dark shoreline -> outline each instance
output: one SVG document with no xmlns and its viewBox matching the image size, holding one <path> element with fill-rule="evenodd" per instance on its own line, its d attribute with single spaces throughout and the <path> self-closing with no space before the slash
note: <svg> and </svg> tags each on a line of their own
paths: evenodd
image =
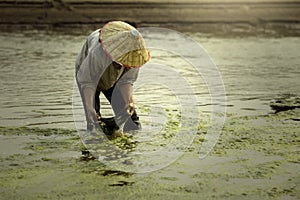
<svg viewBox="0 0 300 200">
<path fill-rule="evenodd" d="M 183 3 L 176 1 L 169 3 L 154 1 L 140 1 L 136 2 L 132 1 L 74 1 L 50 0 L 52 1 L 34 0 L 13 1 L 11 0 L 0 0 L 0 30 L 10 30 L 23 29 L 28 30 L 35 29 L 39 30 L 86 29 L 94 29 L 100 27 L 106 22 L 112 20 L 122 20 L 136 23 L 140 27 L 145 27 L 152 26 L 169 28 L 180 31 L 195 32 L 216 35 L 263 35 L 286 36 L 300 36 L 300 1 L 269 1 L 257 2 L 253 1 L 243 2 L 231 1 L 227 2 L 205 1 L 190 1 Z"/>
</svg>

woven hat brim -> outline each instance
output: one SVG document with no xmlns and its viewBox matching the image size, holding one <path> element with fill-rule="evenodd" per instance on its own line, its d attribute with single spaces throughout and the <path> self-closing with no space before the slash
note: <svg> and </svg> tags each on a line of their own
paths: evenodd
<svg viewBox="0 0 300 200">
<path fill-rule="evenodd" d="M 150 60 L 150 55 L 149 51 L 146 47 L 145 42 L 141 34 L 133 27 L 126 23 L 118 21 L 114 21 L 116 22 L 111 22 L 106 25 L 102 28 L 100 37 L 103 49 L 112 59 L 117 62 L 122 64 L 123 66 L 132 68 L 141 66 Z"/>
<path fill-rule="evenodd" d="M 140 49 L 138 50 L 134 50 L 127 53 L 117 58 L 116 61 L 120 63 L 124 66 L 130 68 L 140 67 L 141 66 L 148 62 L 150 58 L 150 54 L 148 50 L 146 49 Z"/>
</svg>

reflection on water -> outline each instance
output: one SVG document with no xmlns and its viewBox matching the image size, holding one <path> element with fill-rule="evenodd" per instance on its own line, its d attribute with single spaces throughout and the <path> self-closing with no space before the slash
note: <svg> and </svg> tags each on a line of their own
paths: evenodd
<svg viewBox="0 0 300 200">
<path fill-rule="evenodd" d="M 74 128 L 72 112 L 72 92 L 74 77 L 74 63 L 77 54 L 87 35 L 77 36 L 55 33 L 45 33 L 28 32 L 24 33 L 0 33 L 1 43 L 1 65 L 0 69 L 1 85 L 0 126 L 22 126 L 20 125 L 48 127 Z M 195 34 L 190 35 L 205 48 L 219 68 L 225 84 L 228 100 L 228 112 L 233 112 L 241 115 L 271 112 L 268 103 L 272 99 L 282 93 L 291 93 L 299 95 L 299 66 L 300 60 L 299 45 L 299 38 L 210 38 Z M 136 90 L 135 98 L 139 106 L 142 117 L 147 117 L 147 105 L 168 106 L 176 111 L 176 99 L 169 103 L 168 99 L 174 99 L 169 90 L 160 85 L 153 85 Z M 210 112 L 210 102 L 209 95 L 203 80 L 199 80 L 198 76 L 194 78 L 193 72 L 188 68 L 181 67 L 181 72 L 191 84 L 198 99 L 199 108 L 204 112 Z M 151 58 L 165 61 L 176 67 L 184 64 L 169 55 L 158 53 L 153 53 Z M 156 80 L 158 75 L 150 69 L 141 69 L 141 77 Z M 108 105 L 106 101 L 103 113 L 110 113 Z M 165 76 L 176 83 L 166 72 Z M 165 38 L 162 34 L 162 43 Z"/>
</svg>

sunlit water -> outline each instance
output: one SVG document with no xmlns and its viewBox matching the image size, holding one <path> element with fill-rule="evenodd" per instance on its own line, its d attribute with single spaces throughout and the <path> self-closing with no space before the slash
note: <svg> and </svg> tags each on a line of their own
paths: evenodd
<svg viewBox="0 0 300 200">
<path fill-rule="evenodd" d="M 28 126 L 70 128 L 75 128 L 72 111 L 72 95 L 74 83 L 74 64 L 76 56 L 87 36 L 86 32 L 79 36 L 57 33 L 35 32 L 28 32 L 24 33 L 0 33 L 1 43 L 1 63 L 0 71 L 1 83 L 0 126 Z M 237 38 L 212 38 L 197 34 L 189 34 L 192 38 L 200 43 L 206 50 L 218 67 L 222 76 L 225 85 L 227 97 L 227 112 L 242 115 L 266 114 L 270 112 L 269 101 L 280 94 L 289 93 L 299 95 L 299 76 L 300 72 L 299 67 L 300 59 L 299 46 L 300 38 L 257 38 L 253 37 Z M 169 111 L 174 110 L 175 115 L 179 114 L 176 96 L 173 92 L 161 85 L 148 85 L 136 89 L 135 98 L 142 121 L 147 118 L 148 109 L 152 106 Z M 199 110 L 205 113 L 209 113 L 211 108 L 208 91 L 203 81 L 189 69 L 182 68 L 180 73 L 191 82 L 194 91 L 191 95 L 197 95 Z M 141 77 L 145 77 L 150 80 L 156 80 L 158 76 L 163 76 L 176 84 L 176 80 L 166 74 L 156 74 L 152 69 L 141 68 Z M 167 55 L 154 53 L 153 59 L 162 59 L 179 68 L 181 63 Z M 103 113 L 109 114 L 110 112 L 108 104 L 104 101 Z M 167 38 L 161 35 L 162 42 Z M 162 110 L 162 115 L 166 115 Z"/>
</svg>

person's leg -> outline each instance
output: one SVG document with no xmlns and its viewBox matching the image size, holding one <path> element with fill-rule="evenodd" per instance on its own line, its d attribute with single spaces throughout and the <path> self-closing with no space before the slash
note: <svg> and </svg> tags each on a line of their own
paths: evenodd
<svg viewBox="0 0 300 200">
<path fill-rule="evenodd" d="M 139 118 L 135 109 L 134 108 L 132 98 L 130 98 L 130 100 L 129 105 L 133 105 L 129 108 L 131 115 L 131 120 L 127 120 L 125 124 L 124 123 L 123 131 L 125 131 L 136 130 L 141 129 L 141 125 L 139 121 Z M 115 85 L 109 89 L 105 91 L 103 91 L 103 93 L 109 102 L 111 103 L 111 100 L 112 96 L 115 86 Z M 116 114 L 117 110 L 117 108 L 113 108 L 113 109 Z"/>
<path fill-rule="evenodd" d="M 105 91 L 103 91 L 103 93 L 108 101 L 110 102 L 108 103 L 111 103 L 111 99 L 112 95 L 115 85 L 109 89 Z"/>
<path fill-rule="evenodd" d="M 100 92 L 96 91 L 95 96 L 95 109 L 98 116 L 102 116 L 100 114 Z"/>
</svg>

